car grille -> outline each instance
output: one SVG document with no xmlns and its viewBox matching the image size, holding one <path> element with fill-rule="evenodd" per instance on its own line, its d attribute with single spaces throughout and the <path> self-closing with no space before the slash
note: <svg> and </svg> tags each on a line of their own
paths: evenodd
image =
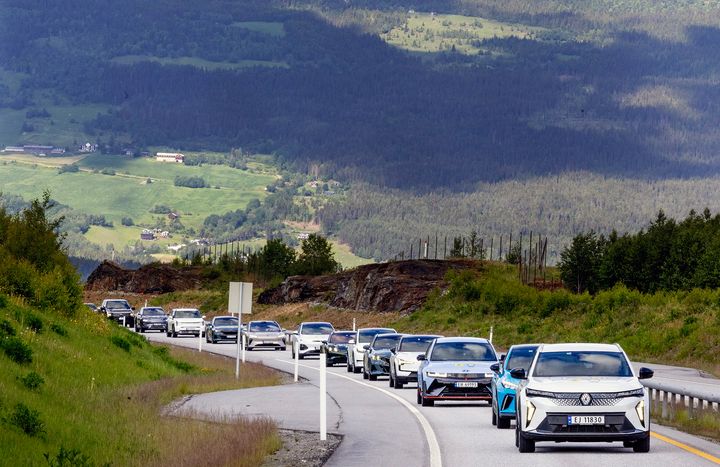
<svg viewBox="0 0 720 467">
<path fill-rule="evenodd" d="M 548 414 L 547 416 L 538 427 L 538 431 L 543 431 L 555 433 L 576 434 L 604 434 L 621 433 L 630 431 L 634 431 L 634 427 L 624 415 L 615 413 L 605 415 L 605 425 L 568 425 L 567 421 L 568 415 L 564 414 Z M 585 415 L 583 414 L 573 413 L 570 415 Z"/>
<path fill-rule="evenodd" d="M 601 398 L 593 398 L 590 403 L 586 405 L 582 403 L 579 397 L 573 398 L 561 398 L 551 399 L 556 405 L 561 406 L 612 406 L 617 404 L 619 400 L 616 398 L 609 398 L 605 399 Z"/>
<path fill-rule="evenodd" d="M 485 373 L 448 373 L 448 378 L 471 379 L 487 379 L 489 383 L 490 378 L 485 378 Z"/>
</svg>

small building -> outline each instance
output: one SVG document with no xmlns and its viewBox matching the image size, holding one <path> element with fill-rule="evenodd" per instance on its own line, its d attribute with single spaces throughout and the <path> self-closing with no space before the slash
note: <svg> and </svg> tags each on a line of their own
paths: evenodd
<svg viewBox="0 0 720 467">
<path fill-rule="evenodd" d="M 93 153 L 97 151 L 99 145 L 88 142 L 86 142 L 86 143 L 80 146 L 79 151 L 81 153 Z"/>
<path fill-rule="evenodd" d="M 154 232 L 150 230 L 145 229 L 141 232 L 140 236 L 140 240 L 155 240 L 155 236 Z"/>
<path fill-rule="evenodd" d="M 177 219 L 181 216 L 177 213 L 175 212 L 171 212 L 167 214 L 168 219 L 169 219 L 172 221 Z"/>
<path fill-rule="evenodd" d="M 5 149 L 4 148 L 2 152 L 13 153 L 24 153 L 25 151 L 24 147 L 18 146 L 6 146 Z"/>
<path fill-rule="evenodd" d="M 298 234 L 297 237 L 298 240 L 307 240 L 309 237 L 309 233 L 305 232 L 302 232 Z"/>
<path fill-rule="evenodd" d="M 33 154 L 39 156 L 45 156 L 49 153 L 55 148 L 53 146 L 41 145 L 24 145 L 23 148 L 25 153 Z"/>
<path fill-rule="evenodd" d="M 162 162 L 180 163 L 184 163 L 185 156 L 180 153 L 171 153 L 158 152 L 156 155 L 156 160 Z"/>
</svg>

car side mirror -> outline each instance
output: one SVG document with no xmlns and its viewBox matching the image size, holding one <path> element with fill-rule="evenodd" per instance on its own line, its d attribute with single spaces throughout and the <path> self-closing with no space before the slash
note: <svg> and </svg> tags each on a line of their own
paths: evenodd
<svg viewBox="0 0 720 467">
<path fill-rule="evenodd" d="M 500 365 L 499 363 L 495 363 L 490 366 L 490 370 L 497 374 L 501 373 L 500 372 Z"/>
<path fill-rule="evenodd" d="M 501 354 L 499 361 L 502 362 L 504 362 L 506 358 L 507 355 L 505 354 Z"/>
<path fill-rule="evenodd" d="M 392 354 L 396 354 L 397 351 L 395 347 L 394 347 L 390 349 L 390 351 Z"/>
<path fill-rule="evenodd" d="M 426 360 L 426 356 L 425 354 L 421 354 L 417 356 L 417 360 L 420 361 L 424 361 Z"/>
<path fill-rule="evenodd" d="M 648 379 L 653 377 L 654 375 L 654 371 L 650 369 L 645 367 L 641 367 L 639 371 L 638 379 Z"/>
<path fill-rule="evenodd" d="M 361 347 L 365 350 L 368 350 L 370 347 L 369 343 L 364 345 Z"/>
<path fill-rule="evenodd" d="M 514 378 L 519 380 L 523 380 L 527 379 L 527 375 L 525 369 L 521 368 L 510 369 L 510 375 Z"/>
<path fill-rule="evenodd" d="M 328 341 L 327 340 L 323 340 L 322 342 L 321 340 L 321 343 L 327 345 L 328 343 Z"/>
</svg>

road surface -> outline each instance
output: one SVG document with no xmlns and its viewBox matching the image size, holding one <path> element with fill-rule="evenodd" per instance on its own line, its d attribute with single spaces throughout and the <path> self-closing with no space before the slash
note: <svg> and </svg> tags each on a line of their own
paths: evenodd
<svg viewBox="0 0 720 467">
<path fill-rule="evenodd" d="M 720 464 L 720 445 L 664 427 L 654 426 L 650 453 L 641 454 L 622 447 L 622 443 L 538 443 L 536 453 L 520 454 L 514 444 L 514 429 L 500 430 L 491 425 L 491 408 L 485 403 L 439 403 L 434 407 L 422 407 L 416 404 L 416 387 L 412 384 L 401 390 L 390 388 L 386 377 L 371 383 L 358 374 L 347 373 L 344 365 L 328 368 L 328 430 L 345 435 L 343 441 L 326 465 L 331 466 L 435 466 L 455 467 L 494 465 L 535 466 L 554 466 L 563 465 L 596 467 L 600 465 L 637 467 L 642 466 L 699 466 Z M 299 374 L 306 381 L 285 387 L 223 392 L 194 397 L 190 402 L 192 410 L 209 413 L 260 413 L 263 404 L 282 427 L 319 431 L 318 399 L 319 367 L 317 357 L 300 360 Z M 294 364 L 289 352 L 264 350 L 245 353 L 247 360 L 264 364 L 291 373 Z M 168 338 L 163 334 L 146 333 L 149 340 L 197 348 L 198 338 Z M 234 357 L 236 353 L 236 344 L 208 344 L 203 341 L 203 350 Z M 679 374 L 675 368 L 656 366 L 658 377 L 693 379 L 700 374 Z M 714 384 L 720 381 L 704 378 L 703 383 Z"/>
</svg>

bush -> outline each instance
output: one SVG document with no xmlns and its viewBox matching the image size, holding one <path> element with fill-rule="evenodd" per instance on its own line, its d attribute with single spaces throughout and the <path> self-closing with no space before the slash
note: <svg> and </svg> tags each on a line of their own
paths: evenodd
<svg viewBox="0 0 720 467">
<path fill-rule="evenodd" d="M 28 407 L 22 403 L 18 403 L 9 418 L 9 422 L 22 430 L 26 434 L 30 436 L 35 436 L 44 433 L 44 423 L 41 421 L 39 412 Z"/>
<path fill-rule="evenodd" d="M 108 168 L 103 168 L 100 172 L 101 174 L 113 176 L 117 174 L 116 173 L 115 170 Z"/>
<path fill-rule="evenodd" d="M 67 330 L 61 325 L 54 323 L 50 325 L 50 329 L 56 334 L 64 337 L 67 336 Z"/>
<path fill-rule="evenodd" d="M 68 165 L 64 165 L 58 168 L 58 174 L 69 173 L 74 173 L 79 172 L 79 166 L 75 164 L 70 164 Z"/>
<path fill-rule="evenodd" d="M 110 340 L 113 344 L 114 345 L 123 350 L 129 353 L 131 345 L 129 341 L 124 338 L 120 336 L 111 336 Z"/>
<path fill-rule="evenodd" d="M 32 363 L 32 349 L 18 337 L 11 336 L 4 339 L 0 343 L 4 352 L 10 359 L 16 363 L 21 364 Z"/>
<path fill-rule="evenodd" d="M 128 217 L 123 217 L 121 220 L 121 224 L 124 226 L 133 226 L 134 224 L 134 222 L 132 218 Z"/>
<path fill-rule="evenodd" d="M 48 452 L 43 454 L 49 467 L 91 467 L 93 464 L 88 456 L 83 454 L 78 450 L 74 449 L 68 450 L 62 445 L 57 455 L 52 458 Z"/>
<path fill-rule="evenodd" d="M 4 319 L 0 321 L 0 338 L 11 336 L 15 336 L 16 333 L 15 330 L 9 321 L 8 321 Z"/>
<path fill-rule="evenodd" d="M 40 388 L 45 382 L 41 375 L 35 372 L 31 372 L 26 375 L 22 377 L 17 377 L 20 381 L 27 389 L 32 390 L 36 390 Z"/>
<path fill-rule="evenodd" d="M 26 317 L 26 323 L 28 328 L 34 332 L 38 333 L 42 332 L 43 327 L 43 323 L 42 319 L 32 314 L 28 314 Z"/>
<path fill-rule="evenodd" d="M 199 188 L 210 187 L 207 183 L 202 177 L 196 176 L 176 176 L 174 180 L 174 185 L 180 187 Z"/>
</svg>

